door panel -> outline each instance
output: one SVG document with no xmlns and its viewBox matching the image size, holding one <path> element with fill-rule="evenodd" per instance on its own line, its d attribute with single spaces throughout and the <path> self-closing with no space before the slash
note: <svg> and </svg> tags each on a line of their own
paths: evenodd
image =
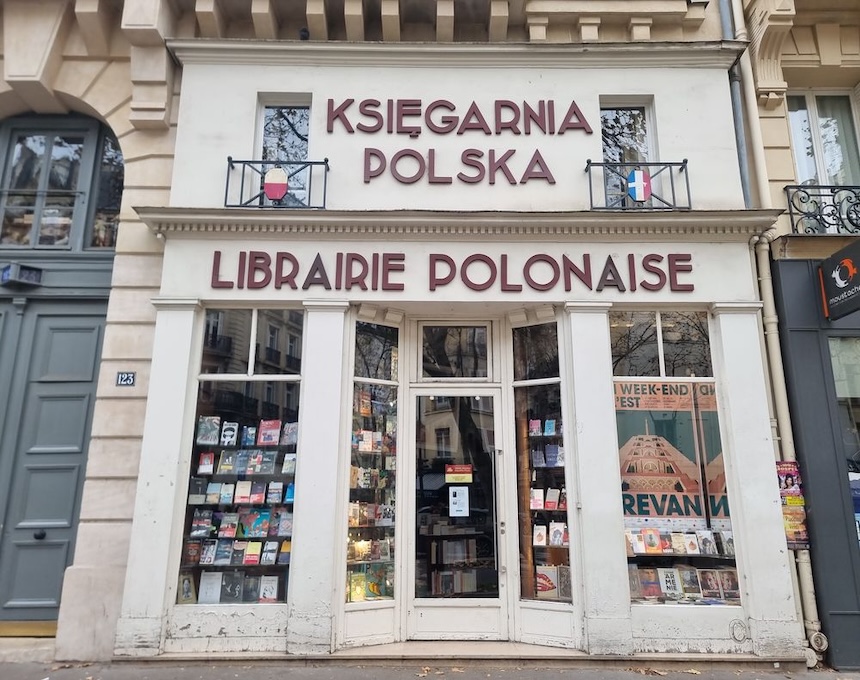
<svg viewBox="0 0 860 680">
<path fill-rule="evenodd" d="M 504 639 L 507 635 L 504 571 L 500 558 L 503 550 L 499 539 L 504 537 L 504 527 L 498 516 L 500 481 L 497 473 L 495 441 L 497 395 L 454 392 L 448 389 L 440 393 L 415 396 L 415 522 L 411 573 L 415 574 L 408 619 L 408 635 L 414 639 Z"/>
<path fill-rule="evenodd" d="M 7 424 L 15 423 L 16 427 L 6 427 L 0 436 L 0 458 L 11 473 L 5 477 L 0 498 L 5 498 L 3 530 L 0 539 L 0 620 L 51 620 L 57 617 L 63 575 L 73 552 L 91 423 L 104 322 L 104 305 L 95 303 L 29 303 L 19 314 L 20 327 L 15 336 L 0 336 L 0 358 L 9 356 L 14 363 L 9 392 L 10 398 L 4 414 Z"/>
</svg>

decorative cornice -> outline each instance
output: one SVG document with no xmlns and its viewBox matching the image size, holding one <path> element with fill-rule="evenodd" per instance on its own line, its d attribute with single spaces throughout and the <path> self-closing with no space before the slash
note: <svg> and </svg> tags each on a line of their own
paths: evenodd
<svg viewBox="0 0 860 680">
<path fill-rule="evenodd" d="M 438 68 L 444 66 L 455 66 L 459 68 L 503 68 L 521 66 L 547 68 L 638 67 L 730 68 L 747 44 L 741 41 L 666 42 L 559 44 L 510 43 L 496 44 L 378 43 L 330 43 L 196 39 L 192 40 L 167 40 L 168 48 L 181 64 L 200 64 L 320 66 L 376 66 L 418 68 Z"/>
<path fill-rule="evenodd" d="M 282 239 L 291 238 L 326 240 L 350 239 L 419 240 L 462 238 L 494 239 L 500 241 L 545 241 L 576 237 L 620 239 L 634 237 L 646 240 L 661 240 L 678 238 L 733 241 L 758 234 L 772 226 L 783 210 L 691 211 L 668 212 L 596 211 L 540 213 L 526 212 L 386 211 L 340 211 L 176 208 L 138 207 L 136 211 L 152 231 L 165 237 Z"/>
</svg>

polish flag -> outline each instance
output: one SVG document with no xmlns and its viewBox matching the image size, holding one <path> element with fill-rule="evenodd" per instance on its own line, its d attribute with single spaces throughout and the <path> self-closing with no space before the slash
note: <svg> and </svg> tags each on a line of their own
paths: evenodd
<svg viewBox="0 0 860 680">
<path fill-rule="evenodd" d="M 286 171 L 280 167 L 275 167 L 265 172 L 263 187 L 265 196 L 271 201 L 280 201 L 285 197 L 288 191 L 288 180 Z"/>
</svg>

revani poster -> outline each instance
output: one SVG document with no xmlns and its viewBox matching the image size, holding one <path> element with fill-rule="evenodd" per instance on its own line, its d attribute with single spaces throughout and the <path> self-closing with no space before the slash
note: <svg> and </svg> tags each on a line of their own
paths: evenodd
<svg viewBox="0 0 860 680">
<path fill-rule="evenodd" d="M 714 385 L 709 382 L 615 381 L 615 401 L 623 504 L 626 527 L 642 527 L 656 525 L 674 530 L 719 529 L 730 530 L 730 524 Z"/>
</svg>

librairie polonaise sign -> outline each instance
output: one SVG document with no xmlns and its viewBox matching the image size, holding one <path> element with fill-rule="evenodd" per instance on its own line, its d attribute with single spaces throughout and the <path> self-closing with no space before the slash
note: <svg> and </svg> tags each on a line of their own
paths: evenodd
<svg viewBox="0 0 860 680">
<path fill-rule="evenodd" d="M 819 268 L 819 277 L 824 313 L 829 320 L 836 320 L 860 309 L 860 275 L 858 271 L 860 267 L 860 239 L 855 239 L 852 243 L 822 262 Z"/>
<path fill-rule="evenodd" d="M 439 252 L 420 255 L 401 252 L 379 252 L 321 251 L 317 252 L 244 250 L 226 253 L 215 249 L 212 260 L 211 285 L 212 289 L 279 289 L 312 291 L 406 291 L 418 285 L 432 293 L 458 283 L 475 292 L 493 291 L 502 293 L 580 291 L 608 292 L 663 291 L 686 293 L 694 291 L 692 254 L 679 252 L 624 253 L 600 255 L 589 252 L 564 252 L 504 253 L 493 255 L 478 252 L 460 256 Z"/>
</svg>

